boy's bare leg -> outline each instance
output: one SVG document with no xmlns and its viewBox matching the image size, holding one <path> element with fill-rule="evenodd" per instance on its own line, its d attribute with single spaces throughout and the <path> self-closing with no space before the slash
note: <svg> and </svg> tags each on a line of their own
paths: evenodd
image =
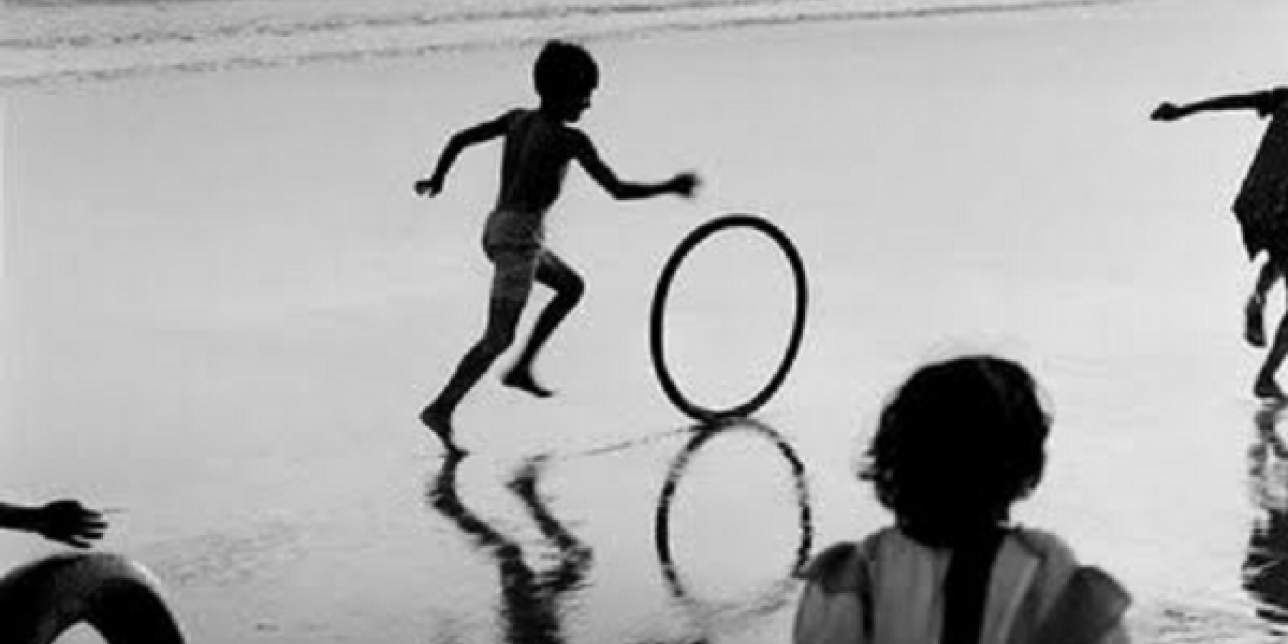
<svg viewBox="0 0 1288 644">
<path fill-rule="evenodd" d="M 545 307 L 535 323 L 530 336 L 520 356 L 502 378 L 503 384 L 522 390 L 540 398 L 552 396 L 552 391 L 538 383 L 532 372 L 532 364 L 555 330 L 580 301 L 585 291 L 584 281 L 577 273 L 551 252 L 543 255 L 536 274 L 537 281 L 555 290 L 556 295 Z"/>
<path fill-rule="evenodd" d="M 1276 262 L 1272 259 L 1268 259 L 1263 264 L 1260 270 L 1253 290 L 1250 294 L 1245 307 L 1245 340 L 1254 347 L 1264 347 L 1266 343 L 1263 316 L 1266 296 L 1276 280 L 1280 277 L 1280 270 Z"/>
<path fill-rule="evenodd" d="M 423 410 L 420 416 L 421 422 L 437 434 L 449 451 L 455 454 L 465 453 L 454 443 L 452 418 L 461 400 L 479 381 L 499 356 L 512 345 L 517 324 L 525 302 L 519 299 L 493 297 L 490 303 L 488 325 L 483 336 L 463 357 L 449 381 L 434 401 Z"/>
<path fill-rule="evenodd" d="M 1275 380 L 1276 373 L 1288 355 L 1288 311 L 1286 311 L 1279 322 L 1270 349 L 1254 383 L 1254 393 L 1259 397 L 1276 399 L 1280 400 L 1285 399 L 1285 395 Z M 1274 266 L 1272 270 L 1274 275 L 1282 274 L 1282 264 L 1272 256 L 1265 266 Z"/>
<path fill-rule="evenodd" d="M 1260 398 L 1286 399 L 1285 395 L 1275 380 L 1275 375 L 1288 353 L 1288 314 L 1286 314 L 1279 324 L 1272 344 L 1265 361 L 1259 372 L 1254 385 L 1254 394 Z"/>
</svg>

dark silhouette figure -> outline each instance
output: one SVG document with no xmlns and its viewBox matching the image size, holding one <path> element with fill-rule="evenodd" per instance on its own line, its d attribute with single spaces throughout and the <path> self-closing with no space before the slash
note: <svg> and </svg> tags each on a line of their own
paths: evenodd
<svg viewBox="0 0 1288 644">
<path fill-rule="evenodd" d="M 1033 491 L 1041 479 L 1051 418 L 1041 404 L 1034 377 L 1019 363 L 991 356 L 968 356 L 922 366 L 900 386 L 882 411 L 860 478 L 873 484 L 878 501 L 894 514 L 894 523 L 856 541 L 835 544 L 806 565 L 801 576 L 808 582 L 798 605 L 793 639 L 796 644 L 887 642 L 1005 642 L 1105 644 L 1127 641 L 1122 619 L 1129 600 L 1119 584 L 1103 572 L 1079 564 L 1068 546 L 1054 534 L 1009 523 L 1010 507 Z"/>
<path fill-rule="evenodd" d="M 567 169 L 574 160 L 614 199 L 640 199 L 669 194 L 691 197 L 699 183 L 695 175 L 686 173 L 658 183 L 623 182 L 602 159 L 589 136 L 572 126 L 591 105 L 591 96 L 598 86 L 599 68 L 589 53 L 579 46 L 553 40 L 545 45 L 535 63 L 533 76 L 540 103 L 536 109 L 516 109 L 454 134 L 443 150 L 431 177 L 415 182 L 415 193 L 431 197 L 439 193 L 457 156 L 467 147 L 498 139 L 504 140 L 499 195 L 483 231 L 483 249 L 494 266 L 487 325 L 482 336 L 465 355 L 442 391 L 421 413 L 421 421 L 438 435 L 450 453 L 463 452 L 454 441 L 453 416 L 458 405 L 502 353 L 512 345 L 519 319 L 536 281 L 556 292 L 536 321 L 531 335 L 515 363 L 502 377 L 503 384 L 543 398 L 553 393 L 538 382 L 533 373 L 533 363 L 550 336 L 581 299 L 585 285 L 580 275 L 545 245 L 544 218 L 559 195 Z"/>
<path fill-rule="evenodd" d="M 109 644 L 183 644 L 184 640 L 179 624 L 168 608 L 162 588 L 152 575 L 138 564 L 120 555 L 104 553 L 65 553 L 44 558 L 18 568 L 0 579 L 0 642 L 7 644 L 52 644 L 68 629 L 81 624 L 91 625 Z"/>
<path fill-rule="evenodd" d="M 581 588 L 592 561 L 592 551 L 563 526 L 547 507 L 537 488 L 544 461 L 536 459 L 525 462 L 509 483 L 510 490 L 520 499 L 542 533 L 559 552 L 558 564 L 544 571 L 536 571 L 527 562 L 519 544 L 481 519 L 460 500 L 456 487 L 456 472 L 462 458 L 449 456 L 443 463 L 428 491 L 427 498 L 431 507 L 452 522 L 482 550 L 495 560 L 498 567 L 506 640 L 512 644 L 564 644 L 562 604 L 572 593 Z"/>
<path fill-rule="evenodd" d="M 742 622 L 773 614 L 789 603 L 796 585 L 794 575 L 809 555 L 813 539 L 812 507 L 804 466 L 791 445 L 781 433 L 759 421 L 742 418 L 732 418 L 693 427 L 691 438 L 673 460 L 664 482 L 655 516 L 654 534 L 660 567 L 667 590 L 675 602 L 686 609 L 694 620 L 707 630 L 719 623 Z M 791 567 L 779 581 L 761 589 L 752 596 L 741 598 L 734 604 L 708 601 L 691 593 L 683 581 L 683 576 L 676 565 L 671 551 L 670 522 L 671 508 L 689 464 L 696 454 L 714 439 L 736 433 L 765 436 L 781 453 L 790 470 L 795 490 L 801 534 Z M 703 631 L 700 640 L 708 639 L 715 633 Z"/>
<path fill-rule="evenodd" d="M 1242 573 L 1244 587 L 1257 604 L 1256 612 L 1275 634 L 1288 635 L 1288 449 L 1276 430 L 1288 405 L 1278 402 L 1260 408 L 1254 416 L 1256 438 L 1249 450 L 1249 488 L 1257 513 L 1253 522 Z"/>
<path fill-rule="evenodd" d="M 66 553 L 43 558 L 18 568 L 0 578 L 0 642 L 7 644 L 50 644 L 68 629 L 83 623 L 93 627 L 110 644 L 182 644 L 183 638 L 178 623 L 167 607 L 161 587 L 146 569 L 120 555 L 101 553 Z M 0 504 L 0 528 L 30 532 L 72 547 L 83 549 L 102 537 L 107 525 L 100 512 L 88 509 L 75 500 L 59 500 L 40 506 Z"/>
<path fill-rule="evenodd" d="M 1232 208 L 1241 228 L 1243 241 L 1250 260 L 1255 260 L 1264 253 L 1266 257 L 1245 306 L 1245 340 L 1254 347 L 1264 347 L 1266 342 L 1263 318 L 1266 294 L 1275 283 L 1283 280 L 1288 269 L 1288 86 L 1264 91 L 1215 97 L 1186 104 L 1161 103 L 1150 116 L 1157 121 L 1175 121 L 1197 113 L 1213 111 L 1248 111 L 1270 120 L 1250 168 Z M 1264 398 L 1284 399 L 1285 395 L 1274 378 L 1288 353 L 1288 315 L 1279 321 L 1270 348 L 1254 382 L 1254 395 Z"/>
</svg>

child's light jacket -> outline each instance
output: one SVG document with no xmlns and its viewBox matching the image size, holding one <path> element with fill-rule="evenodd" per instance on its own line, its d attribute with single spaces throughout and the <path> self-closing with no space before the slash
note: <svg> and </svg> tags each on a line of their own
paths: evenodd
<svg viewBox="0 0 1288 644">
<path fill-rule="evenodd" d="M 857 543 L 850 542 L 834 545 L 809 562 L 799 574 L 807 583 L 800 600 L 794 626 L 794 644 L 938 644 L 941 638 L 944 598 L 943 589 L 951 551 L 923 546 L 895 528 L 886 528 Z M 1004 538 L 991 574 L 979 644 L 1123 644 L 1129 641 L 1121 619 L 1130 601 L 1127 594 L 1116 581 L 1097 568 L 1079 565 L 1068 546 L 1052 534 L 1030 529 L 1014 529 Z"/>
</svg>

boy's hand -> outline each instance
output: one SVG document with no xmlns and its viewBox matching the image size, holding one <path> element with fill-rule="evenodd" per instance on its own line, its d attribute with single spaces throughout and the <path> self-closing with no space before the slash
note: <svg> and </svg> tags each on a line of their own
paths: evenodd
<svg viewBox="0 0 1288 644">
<path fill-rule="evenodd" d="M 441 177 L 435 176 L 430 178 L 417 181 L 414 185 L 414 189 L 417 195 L 423 196 L 434 197 L 442 191 L 443 181 Z"/>
<path fill-rule="evenodd" d="M 32 522 L 32 530 L 48 539 L 78 548 L 87 548 L 94 541 L 102 537 L 107 525 L 99 512 L 84 508 L 77 500 L 59 500 L 35 509 Z"/>
<path fill-rule="evenodd" d="M 1157 107 L 1151 115 L 1151 119 L 1157 121 L 1174 121 L 1180 119 L 1185 115 L 1185 111 L 1175 104 L 1168 102 L 1164 102 Z"/>
<path fill-rule="evenodd" d="M 693 196 L 700 185 L 700 179 L 693 173 L 689 172 L 679 174 L 670 180 L 670 190 L 676 194 L 690 199 Z"/>
</svg>

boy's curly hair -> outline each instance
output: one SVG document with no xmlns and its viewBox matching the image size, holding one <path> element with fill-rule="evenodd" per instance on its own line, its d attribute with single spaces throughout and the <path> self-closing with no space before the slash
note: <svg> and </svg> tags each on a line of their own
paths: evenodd
<svg viewBox="0 0 1288 644">
<path fill-rule="evenodd" d="M 1023 366 L 1011 360 L 977 354 L 922 366 L 901 386 L 883 410 L 859 478 L 873 482 L 878 500 L 894 513 L 900 526 L 918 539 L 935 544 L 952 543 L 955 539 L 998 527 L 1009 519 L 1009 507 L 1035 489 L 1045 466 L 1045 443 L 1052 421 L 1039 400 L 1036 381 Z"/>
<path fill-rule="evenodd" d="M 594 89 L 598 85 L 599 75 L 598 65 L 588 51 L 579 45 L 557 40 L 553 40 L 546 43 L 536 59 L 533 70 L 533 78 L 537 94 L 544 99 L 559 98 L 587 92 Z"/>
</svg>

